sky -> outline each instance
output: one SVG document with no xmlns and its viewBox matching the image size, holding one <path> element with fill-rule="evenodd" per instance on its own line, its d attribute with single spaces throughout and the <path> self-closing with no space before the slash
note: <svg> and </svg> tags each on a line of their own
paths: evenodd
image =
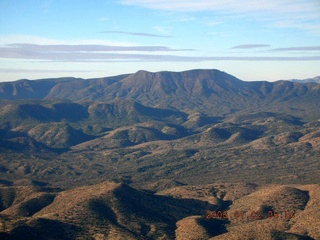
<svg viewBox="0 0 320 240">
<path fill-rule="evenodd" d="M 0 82 L 22 79 L 34 79 L 60 77 L 98 78 L 145 70 L 153 72 L 160 71 L 183 71 L 193 69 L 218 69 L 246 81 L 261 80 L 274 81 L 284 79 L 302 79 L 320 76 L 320 0 L 150 0 L 0 0 Z"/>
</svg>

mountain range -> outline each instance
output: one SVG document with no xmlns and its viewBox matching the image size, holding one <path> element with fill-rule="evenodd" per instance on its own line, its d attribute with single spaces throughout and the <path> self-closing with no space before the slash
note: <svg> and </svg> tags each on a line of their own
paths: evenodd
<svg viewBox="0 0 320 240">
<path fill-rule="evenodd" d="M 318 194 L 320 166 L 320 86 L 316 80 L 267 82 L 263 81 L 246 82 L 219 70 L 190 70 L 182 72 L 155 72 L 139 71 L 135 73 L 96 79 L 65 78 L 15 81 L 0 83 L 0 239 L 21 239 L 25 236 L 32 239 L 118 239 L 162 239 L 319 239 L 320 226 L 314 224 L 319 218 L 319 198 Z M 269 211 L 274 212 L 296 211 L 296 219 L 277 220 L 265 218 L 260 221 L 236 221 L 229 219 L 206 219 L 206 210 L 217 210 L 248 213 L 262 211 L 266 217 Z M 245 237 L 239 238 L 238 231 Z M 260 229 L 267 229 L 263 234 Z"/>
<path fill-rule="evenodd" d="M 119 99 L 133 100 L 143 105 L 151 107 L 175 109 L 181 111 L 195 111 L 212 115 L 223 115 L 245 110 L 256 111 L 262 108 L 272 110 L 274 110 L 284 105 L 288 108 L 294 108 L 298 109 L 303 107 L 311 101 L 316 103 L 316 101 L 319 97 L 319 85 L 310 83 L 302 84 L 288 81 L 268 82 L 263 81 L 251 82 L 242 81 L 226 73 L 216 70 L 192 70 L 183 72 L 159 72 L 153 73 L 145 71 L 139 71 L 136 73 L 98 79 L 79 79 L 73 78 L 45 79 L 33 81 L 27 80 L 21 80 L 14 82 L 0 83 L 0 99 L 61 99 L 75 102 L 82 101 L 113 101 Z"/>
</svg>

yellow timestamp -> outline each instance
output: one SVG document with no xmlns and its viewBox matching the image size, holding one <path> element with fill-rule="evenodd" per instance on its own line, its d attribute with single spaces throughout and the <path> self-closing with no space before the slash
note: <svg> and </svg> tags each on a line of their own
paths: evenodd
<svg viewBox="0 0 320 240">
<path fill-rule="evenodd" d="M 271 210 L 266 213 L 259 210 L 257 211 L 251 211 L 247 212 L 241 211 L 223 211 L 217 210 L 219 211 L 215 211 L 207 210 L 205 218 L 208 219 L 226 219 L 233 220 L 231 219 L 242 220 L 250 220 L 271 219 L 284 219 L 289 220 L 293 218 L 294 218 L 295 214 L 294 210 L 286 210 L 282 212 L 274 211 Z"/>
</svg>

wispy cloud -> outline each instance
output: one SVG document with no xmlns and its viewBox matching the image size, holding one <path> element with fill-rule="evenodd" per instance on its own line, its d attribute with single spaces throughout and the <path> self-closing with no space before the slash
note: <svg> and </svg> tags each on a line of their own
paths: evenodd
<svg viewBox="0 0 320 240">
<path fill-rule="evenodd" d="M 158 32 L 159 32 L 161 36 L 165 36 L 172 37 L 174 37 L 169 35 L 169 34 L 172 30 L 172 27 L 165 26 L 167 27 L 161 26 L 154 26 L 153 29 Z"/>
<path fill-rule="evenodd" d="M 174 36 L 166 35 L 151 34 L 147 33 L 135 32 L 117 31 L 104 31 L 100 33 L 115 34 L 122 34 L 126 35 L 141 36 L 147 37 L 164 38 L 171 38 Z"/>
<path fill-rule="evenodd" d="M 144 8 L 160 10 L 183 14 L 187 13 L 202 12 L 213 12 L 213 16 L 220 16 L 220 19 L 211 21 L 215 25 L 219 23 L 221 18 L 228 19 L 239 18 L 256 21 L 261 21 L 265 24 L 273 27 L 277 27 L 301 29 L 316 34 L 320 34 L 319 12 L 320 8 L 319 0 L 259 0 L 261 1 L 253 0 L 240 1 L 238 0 L 118 0 L 121 4 L 138 6 Z"/>
<path fill-rule="evenodd" d="M 260 10 L 269 11 L 279 11 L 294 12 L 309 11 L 311 9 L 305 7 L 317 5 L 316 1 L 292 0 L 262 0 L 258 1 L 254 0 L 246 0 L 246 2 L 235 0 L 119 0 L 120 3 L 128 5 L 134 5 L 143 7 L 147 8 L 164 10 L 193 12 L 196 11 L 223 10 L 233 12 L 241 12 L 262 11 Z"/>
<path fill-rule="evenodd" d="M 304 46 L 300 47 L 296 47 L 280 48 L 273 49 L 270 51 L 278 51 L 282 52 L 293 51 L 320 51 L 320 46 Z"/>
<path fill-rule="evenodd" d="M 232 49 L 250 49 L 259 48 L 263 48 L 270 47 L 270 45 L 266 44 L 246 44 L 242 45 L 238 45 L 231 48 Z"/>
<path fill-rule="evenodd" d="M 287 19 L 273 22 L 271 26 L 273 27 L 280 28 L 298 29 L 307 31 L 317 35 L 320 34 L 320 22 L 319 20 L 309 21 L 305 21 L 305 19 L 302 20 L 298 18 L 299 19 Z M 319 19 L 319 16 L 313 18 L 318 19 Z M 319 10 L 320 12 L 320 7 Z"/>
<path fill-rule="evenodd" d="M 52 0 L 47 0 L 43 2 L 42 5 L 42 9 L 44 13 L 48 13 L 50 11 L 50 7 L 52 3 Z"/>
<path fill-rule="evenodd" d="M 181 15 L 180 17 L 180 15 L 176 17 L 175 20 L 177 22 L 188 22 L 196 20 L 196 18 L 192 16 L 185 15 Z"/>
<path fill-rule="evenodd" d="M 45 38 L 33 35 L 0 35 L 0 47 L 5 46 L 7 46 L 17 44 L 22 44 L 41 45 L 45 46 L 52 45 L 66 45 L 70 46 L 77 45 L 95 45 L 121 47 L 126 47 L 137 46 L 137 44 L 129 41 L 127 40 L 116 40 L 94 39 L 76 39 L 72 40 L 58 39 Z"/>
<path fill-rule="evenodd" d="M 5 46 L 7 47 L 0 48 L 1 51 L 0 56 L 2 56 L 4 52 L 45 52 L 52 52 L 50 53 L 58 52 L 56 53 L 63 52 L 106 52 L 127 51 L 134 51 L 153 52 L 157 52 L 180 51 L 195 51 L 192 49 L 174 49 L 163 46 L 121 46 L 99 45 L 90 44 L 84 45 L 69 45 L 61 44 L 49 45 L 45 45 L 21 43 L 17 43 L 13 44 L 9 44 Z"/>
<path fill-rule="evenodd" d="M 205 24 L 205 25 L 213 27 L 212 26 L 222 25 L 221 24 L 223 23 L 220 21 L 211 20 L 207 19 L 203 19 L 205 20 L 201 21 L 201 23 Z"/>
<path fill-rule="evenodd" d="M 166 52 L 171 52 L 184 51 L 181 49 L 171 49 L 166 47 L 156 46 L 138 46 L 127 47 L 96 45 L 47 45 L 25 44 L 11 44 L 0 48 L 0 58 L 21 59 L 32 60 L 74 62 L 193 62 L 216 61 L 286 61 L 320 61 L 320 56 L 291 56 L 287 57 L 269 56 L 264 57 L 254 56 L 247 56 L 243 57 L 235 56 L 209 56 L 205 57 L 201 56 L 184 56 L 163 54 Z M 138 52 L 146 52 L 143 54 Z"/>
<path fill-rule="evenodd" d="M 70 73 L 87 72 L 101 72 L 103 71 L 89 70 L 65 70 L 47 69 L 33 69 L 9 68 L 0 68 L 0 72 L 3 73 Z"/>
</svg>

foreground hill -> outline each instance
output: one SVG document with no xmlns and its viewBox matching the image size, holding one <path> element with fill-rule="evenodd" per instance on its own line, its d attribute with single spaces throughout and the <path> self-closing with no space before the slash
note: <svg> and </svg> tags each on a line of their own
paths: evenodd
<svg viewBox="0 0 320 240">
<path fill-rule="evenodd" d="M 318 190 L 320 185 L 290 185 L 286 186 L 272 185 L 261 187 L 255 184 L 244 183 L 234 184 L 219 183 L 193 186 L 179 186 L 162 191 L 155 194 L 141 190 L 137 190 L 126 185 L 109 181 L 94 185 L 81 187 L 66 191 L 57 191 L 53 189 L 25 186 L 2 187 L 0 201 L 4 209 L 0 214 L 1 227 L 0 236 L 4 239 L 130 239 L 272 239 L 319 239 L 319 206 L 320 198 Z M 9 204 L 8 195 L 12 199 Z"/>
<path fill-rule="evenodd" d="M 8 234 L 2 235 L 18 239 L 22 237 L 32 239 L 37 236 L 41 239 L 72 239 L 80 236 L 84 239 L 90 239 L 99 237 L 103 239 L 141 239 L 141 237 L 156 239 L 174 239 L 175 222 L 191 214 L 201 214 L 207 204 L 201 201 L 193 200 L 176 199 L 163 196 L 157 196 L 143 191 L 139 191 L 122 184 L 110 182 L 104 182 L 100 184 L 92 186 L 87 186 L 57 193 L 52 197 L 50 202 L 43 203 L 41 207 L 35 198 L 19 201 L 14 198 L 13 204 L 1 212 L 2 220 L 7 219 L 2 227 Z M 3 191 L 13 191 L 18 192 L 17 187 L 2 188 Z M 40 196 L 48 193 L 39 192 L 37 198 L 40 202 Z M 28 211 L 28 218 L 23 213 Z M 56 232 L 58 226 L 62 228 Z M 30 214 L 30 209 L 35 210 Z M 18 213 L 16 209 L 21 209 Z M 6 195 L 2 195 L 4 199 Z"/>
</svg>

